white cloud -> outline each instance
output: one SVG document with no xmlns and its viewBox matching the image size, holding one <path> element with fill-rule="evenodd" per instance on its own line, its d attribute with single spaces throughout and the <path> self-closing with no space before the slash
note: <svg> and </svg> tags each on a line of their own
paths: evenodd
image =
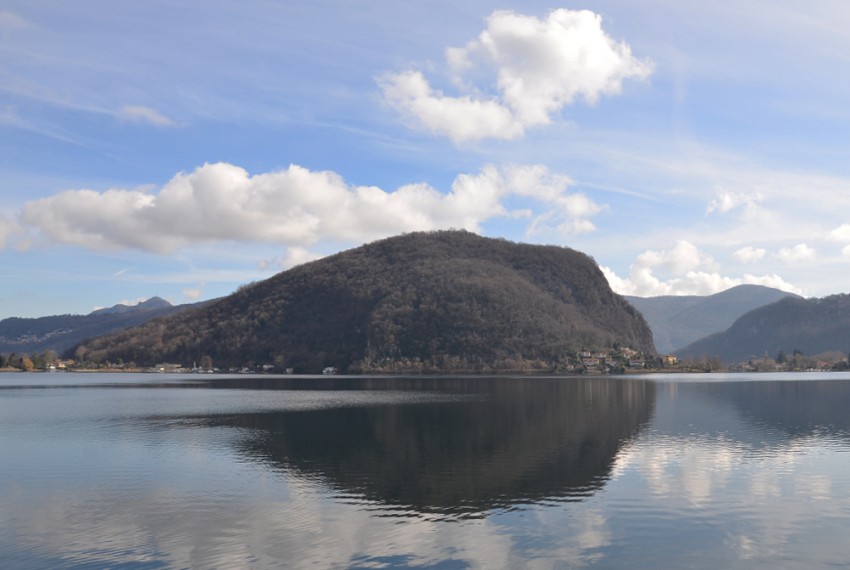
<svg viewBox="0 0 850 570">
<path fill-rule="evenodd" d="M 464 47 L 446 50 L 446 60 L 454 75 L 454 83 L 465 93 L 458 97 L 446 96 L 430 87 L 428 80 L 419 72 L 411 71 L 385 75 L 379 81 L 385 97 L 391 104 L 416 120 L 431 132 L 446 135 L 456 142 L 489 138 L 512 139 L 522 135 L 526 127 L 550 124 L 553 115 L 580 97 L 592 105 L 602 96 L 621 93 L 623 81 L 630 78 L 645 79 L 652 73 L 652 63 L 634 58 L 627 43 L 614 41 L 602 28 L 602 18 L 593 12 L 556 9 L 543 19 L 507 11 L 497 11 L 488 16 L 486 29 Z M 487 94 L 487 87 L 473 85 L 478 71 L 493 71 L 496 75 L 496 90 Z"/>
<path fill-rule="evenodd" d="M 847 244 L 842 249 L 842 254 L 845 256 L 850 257 L 850 224 L 843 224 L 830 232 L 827 236 L 827 241 L 837 242 Z"/>
<path fill-rule="evenodd" d="M 325 256 L 320 253 L 310 251 L 305 248 L 296 246 L 287 248 L 285 255 L 281 259 L 282 268 L 286 269 L 323 258 Z"/>
<path fill-rule="evenodd" d="M 764 258 L 766 254 L 766 250 L 761 248 L 756 248 L 752 246 L 748 246 L 739 249 L 733 253 L 733 257 L 741 263 L 754 263 Z"/>
<path fill-rule="evenodd" d="M 148 123 L 153 125 L 162 127 L 169 126 L 174 126 L 175 122 L 171 119 L 165 116 L 156 110 L 145 106 L 124 106 L 118 114 L 119 117 L 130 122 L 143 123 Z"/>
<path fill-rule="evenodd" d="M 287 247 L 285 254 L 278 258 L 261 260 L 258 265 L 259 269 L 264 270 L 271 268 L 285 270 L 296 266 L 323 258 L 323 254 L 311 251 L 306 248 L 297 246 Z"/>
<path fill-rule="evenodd" d="M 728 191 L 722 188 L 715 189 L 715 196 L 707 208 L 707 213 L 710 214 L 714 212 L 722 213 L 726 213 L 738 207 L 742 206 L 749 210 L 753 209 L 765 198 L 759 193 L 749 193 Z"/>
<path fill-rule="evenodd" d="M 850 224 L 843 224 L 833 230 L 828 234 L 827 238 L 831 241 L 846 243 L 850 243 Z"/>
<path fill-rule="evenodd" d="M 659 251 L 649 250 L 639 255 L 629 269 L 629 275 L 625 278 L 619 276 L 608 267 L 600 266 L 613 290 L 619 294 L 646 297 L 672 295 L 710 295 L 743 284 L 758 284 L 800 294 L 801 291 L 777 275 L 765 275 L 759 276 L 746 274 L 742 277 L 722 276 L 715 268 L 716 264 L 712 258 L 687 241 L 679 241 L 673 249 Z M 656 272 L 662 272 L 663 276 L 658 276 Z"/>
<path fill-rule="evenodd" d="M 787 263 L 795 263 L 813 260 L 816 256 L 816 251 L 805 244 L 798 244 L 791 248 L 781 248 L 777 254 L 776 254 L 778 258 Z"/>
<path fill-rule="evenodd" d="M 685 240 L 678 240 L 673 249 L 658 251 L 649 250 L 639 255 L 636 262 L 636 266 L 645 268 L 658 267 L 663 267 L 678 275 L 684 274 L 701 266 L 710 265 L 714 263 L 711 257 L 699 251 L 696 246 Z"/>
<path fill-rule="evenodd" d="M 498 85 L 504 101 L 524 123 L 531 125 L 548 123 L 551 114 L 581 96 L 592 104 L 602 95 L 618 94 L 622 88 L 622 80 L 629 78 L 647 78 L 651 71 L 651 64 L 633 58 L 628 44 L 616 42 L 603 31 L 601 16 L 587 10 L 577 11 L 558 9 L 551 12 L 545 20 L 508 11 L 496 11 L 487 19 L 487 28 L 473 41 L 463 48 L 465 59 L 481 58 L 495 67 L 498 73 Z"/>
<path fill-rule="evenodd" d="M 530 215 L 533 219 L 527 230 L 527 235 L 553 235 L 562 237 L 595 231 L 596 227 L 589 219 L 602 211 L 606 207 L 596 203 L 584 194 L 566 192 L 574 182 L 567 176 L 550 173 L 547 168 L 541 165 L 511 167 L 499 170 L 491 166 L 485 167 L 478 177 L 461 176 L 458 180 L 471 187 L 489 186 L 490 190 L 485 192 L 479 190 L 476 194 L 486 194 L 497 199 L 508 196 L 513 196 L 529 198 L 546 206 L 544 213 L 536 215 L 531 211 L 520 211 L 508 212 L 501 206 L 493 206 L 501 215 Z"/>
<path fill-rule="evenodd" d="M 390 104 L 414 118 L 433 134 L 449 136 L 456 143 L 487 138 L 512 139 L 522 135 L 524 131 L 523 125 L 514 118 L 509 110 L 494 100 L 480 100 L 469 97 L 448 97 L 437 91 L 433 91 L 421 72 L 409 72 L 385 75 L 379 81 L 385 97 Z"/>
<path fill-rule="evenodd" d="M 789 283 L 776 274 L 770 274 L 758 276 L 749 274 L 745 274 L 738 284 L 742 284 L 761 285 L 800 295 L 804 295 L 805 292 L 801 289 Z"/>
<path fill-rule="evenodd" d="M 15 222 L 8 219 L 4 215 L 0 214 L 0 250 L 4 250 L 11 240 L 12 236 L 19 234 L 21 230 L 20 226 Z"/>
<path fill-rule="evenodd" d="M 114 306 L 121 305 L 125 306 L 130 307 L 138 305 L 150 299 L 147 297 L 140 297 L 133 300 L 123 299 L 125 300 L 118 301 L 112 305 L 108 306 L 97 306 L 92 309 L 95 310 L 100 310 L 106 308 L 110 308 Z"/>
<path fill-rule="evenodd" d="M 202 294 L 202 290 L 199 286 L 198 288 L 182 288 L 181 292 L 184 296 L 186 298 L 191 301 L 196 301 L 201 298 Z"/>
<path fill-rule="evenodd" d="M 676 295 L 711 295 L 742 284 L 750 284 L 761 285 L 799 294 L 803 294 L 801 290 L 775 274 L 758 276 L 747 274 L 740 278 L 723 276 L 715 272 L 689 272 L 683 276 L 665 280 L 657 279 L 650 270 L 639 273 L 636 280 L 633 275 L 626 279 L 619 278 L 607 267 L 604 272 L 613 290 L 619 294 L 646 297 Z"/>
<path fill-rule="evenodd" d="M 551 234 L 562 237 L 592 232 L 596 230 L 596 226 L 588 218 L 604 210 L 604 206 L 599 205 L 583 194 L 571 194 L 553 201 L 553 208 L 549 211 L 537 216 L 528 228 L 527 235 L 544 235 Z"/>
<path fill-rule="evenodd" d="M 278 243 L 290 247 L 285 264 L 308 259 L 305 247 L 323 240 L 359 243 L 408 231 L 461 228 L 479 232 L 483 222 L 493 218 L 527 214 L 545 217 L 561 233 L 588 231 L 593 227 L 588 219 L 602 208 L 583 195 L 567 193 L 571 180 L 539 166 L 484 167 L 479 173 L 458 175 L 447 194 L 424 184 L 409 184 L 389 192 L 376 187 L 348 185 L 336 172 L 317 172 L 295 165 L 281 171 L 251 176 L 243 169 L 227 163 L 205 165 L 188 174 L 177 174 L 160 191 L 113 189 L 102 192 L 90 190 L 71 190 L 25 204 L 21 214 L 22 220 L 56 242 L 96 249 L 132 248 L 164 254 L 190 244 L 219 241 Z M 507 198 L 522 198 L 529 210 L 513 211 L 506 206 Z"/>
</svg>

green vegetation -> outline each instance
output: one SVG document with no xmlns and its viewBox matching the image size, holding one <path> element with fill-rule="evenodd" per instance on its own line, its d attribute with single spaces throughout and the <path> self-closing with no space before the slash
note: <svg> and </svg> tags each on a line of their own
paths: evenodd
<svg viewBox="0 0 850 570">
<path fill-rule="evenodd" d="M 0 354 L 0 370 L 40 371 L 48 370 L 51 366 L 55 366 L 59 361 L 55 352 L 51 351 L 47 351 L 42 353 L 22 354 L 15 353 L 7 354 Z"/>
<path fill-rule="evenodd" d="M 706 296 L 663 296 L 646 298 L 627 296 L 627 300 L 642 313 L 651 328 L 656 348 L 661 353 L 673 353 L 700 339 L 727 329 L 741 316 L 752 310 L 794 295 L 777 289 L 755 285 L 740 285 L 715 294 Z"/>
<path fill-rule="evenodd" d="M 244 286 L 234 294 L 198 309 L 190 310 L 82 344 L 67 355 L 81 362 L 131 361 L 142 367 L 168 361 L 189 366 L 207 356 L 220 368 L 272 366 L 279 371 L 292 367 L 296 372 L 318 372 L 331 365 L 343 372 L 492 372 L 504 370 L 524 371 L 565 369 L 579 361 L 579 351 L 608 351 L 616 345 L 655 355 L 651 334 L 642 316 L 621 297 L 613 293 L 595 262 L 584 254 L 562 247 L 528 245 L 481 237 L 464 231 L 409 234 L 380 241 L 285 271 L 265 281 Z"/>
<path fill-rule="evenodd" d="M 696 342 L 676 353 L 683 358 L 706 354 L 718 357 L 728 363 L 743 363 L 758 370 L 770 369 L 801 370 L 837 365 L 843 358 L 850 346 L 850 295 L 842 294 L 819 299 L 806 299 L 790 297 L 752 311 L 739 318 L 729 329 Z"/>
<path fill-rule="evenodd" d="M 0 353 L 5 354 L 53 351 L 61 353 L 85 340 L 141 324 L 150 319 L 179 312 L 188 306 L 174 306 L 162 299 L 155 297 L 134 306 L 117 305 L 110 308 L 97 310 L 87 315 L 61 315 L 36 318 L 22 318 L 14 317 L 0 320 Z"/>
</svg>

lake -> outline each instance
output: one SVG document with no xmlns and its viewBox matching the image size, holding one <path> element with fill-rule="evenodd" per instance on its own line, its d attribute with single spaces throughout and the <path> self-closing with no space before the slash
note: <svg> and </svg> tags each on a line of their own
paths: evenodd
<svg viewBox="0 0 850 570">
<path fill-rule="evenodd" d="M 427 377 L 399 378 L 87 374 L 0 374 L 0 568 L 148 569 L 169 568 L 833 568 L 850 566 L 850 378 L 848 374 L 671 375 L 588 378 Z"/>
</svg>

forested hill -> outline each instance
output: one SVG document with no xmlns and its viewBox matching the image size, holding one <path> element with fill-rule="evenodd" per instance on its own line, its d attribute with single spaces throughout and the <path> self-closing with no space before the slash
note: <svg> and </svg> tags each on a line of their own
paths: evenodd
<svg viewBox="0 0 850 570">
<path fill-rule="evenodd" d="M 594 261 L 582 253 L 562 247 L 529 245 L 485 238 L 465 231 L 408 234 L 379 241 L 288 270 L 264 281 L 245 286 L 237 292 L 203 308 L 146 323 L 140 327 L 91 341 L 74 351 L 76 358 L 96 362 L 121 360 L 142 365 L 167 362 L 190 365 L 208 355 L 217 367 L 270 365 L 315 373 L 330 365 L 351 372 L 397 371 L 528 370 L 553 367 L 578 350 L 607 349 L 619 345 L 653 354 L 652 336 L 643 317 L 610 287 Z"/>
<path fill-rule="evenodd" d="M 50 351 L 60 353 L 86 340 L 140 324 L 155 317 L 176 313 L 190 306 L 186 305 L 175 306 L 157 296 L 135 305 L 119 304 L 108 308 L 96 310 L 86 315 L 73 315 L 69 314 L 31 318 L 14 317 L 0 320 L 0 354 L 16 353 L 20 355 Z"/>
<path fill-rule="evenodd" d="M 796 351 L 809 355 L 816 355 L 832 351 L 847 352 L 850 348 L 850 295 L 843 294 L 819 299 L 806 299 L 790 297 L 752 311 L 739 318 L 729 329 L 691 344 L 677 354 L 684 357 L 705 355 L 719 357 L 730 363 L 744 362 L 752 358 L 759 358 L 766 354 L 773 358 L 781 351 L 790 355 Z"/>
<path fill-rule="evenodd" d="M 712 334 L 724 331 L 732 325 L 735 320 L 752 310 L 794 295 L 780 290 L 757 285 L 740 285 L 715 294 L 707 296 L 689 296 L 625 297 L 629 302 L 642 313 L 651 328 L 656 348 L 663 353 L 676 353 L 688 345 Z"/>
</svg>

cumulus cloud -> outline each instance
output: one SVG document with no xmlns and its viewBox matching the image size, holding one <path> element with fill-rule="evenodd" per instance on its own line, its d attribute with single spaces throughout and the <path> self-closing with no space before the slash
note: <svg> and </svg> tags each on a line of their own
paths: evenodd
<svg viewBox="0 0 850 570">
<path fill-rule="evenodd" d="M 165 116 L 158 111 L 149 107 L 143 106 L 124 106 L 118 114 L 120 118 L 129 122 L 142 123 L 148 123 L 157 126 L 163 127 L 170 126 L 174 126 L 175 122 L 171 119 Z"/>
<path fill-rule="evenodd" d="M 812 248 L 805 244 L 798 244 L 790 248 L 781 248 L 776 255 L 778 258 L 787 263 L 795 263 L 809 261 L 816 258 L 816 251 Z"/>
<path fill-rule="evenodd" d="M 775 274 L 758 276 L 746 274 L 742 277 L 723 276 L 716 269 L 716 264 L 712 257 L 702 252 L 694 245 L 686 241 L 679 241 L 672 249 L 659 251 L 649 250 L 639 255 L 629 269 L 628 277 L 620 277 L 611 268 L 600 266 L 613 290 L 619 294 L 645 297 L 669 295 L 710 295 L 743 284 L 753 284 L 762 285 L 800 294 L 801 291 Z"/>
<path fill-rule="evenodd" d="M 842 248 L 842 255 L 850 257 L 850 224 L 843 224 L 830 232 L 827 237 L 829 241 L 847 244 Z"/>
<path fill-rule="evenodd" d="M 715 196 L 707 208 L 707 215 L 715 212 L 723 214 L 739 207 L 743 207 L 747 210 L 752 210 L 765 198 L 759 193 L 734 192 L 719 188 L 715 190 Z"/>
<path fill-rule="evenodd" d="M 434 134 L 448 136 L 455 142 L 488 138 L 505 139 L 513 139 L 523 134 L 524 126 L 514 118 L 510 111 L 495 100 L 482 100 L 469 97 L 448 97 L 438 91 L 434 91 L 420 72 L 411 71 L 403 73 L 386 75 L 378 81 L 388 102 L 419 122 L 425 129 Z"/>
<path fill-rule="evenodd" d="M 627 43 L 616 41 L 606 34 L 599 15 L 587 10 L 556 9 L 543 19 L 507 11 L 497 11 L 488 16 L 486 29 L 463 47 L 449 48 L 446 52 L 446 61 L 454 77 L 454 83 L 464 93 L 454 98 L 433 89 L 421 72 L 411 71 L 385 75 L 378 81 L 388 102 L 433 133 L 446 135 L 456 142 L 489 138 L 511 139 L 522 135 L 527 127 L 550 124 L 553 115 L 577 99 L 593 104 L 602 96 L 620 94 L 624 79 L 646 79 L 652 73 L 652 63 L 634 58 Z M 482 71 L 495 73 L 496 87 L 475 84 Z"/>
<path fill-rule="evenodd" d="M 764 258 L 767 253 L 765 249 L 760 248 L 756 248 L 752 246 L 748 246 L 737 250 L 733 253 L 733 257 L 738 261 L 742 263 L 754 263 Z"/>
<path fill-rule="evenodd" d="M 699 251 L 696 246 L 685 240 L 679 240 L 672 249 L 659 251 L 649 250 L 639 255 L 636 262 L 637 266 L 646 268 L 663 267 L 676 274 L 683 274 L 705 265 L 710 265 L 714 263 L 711 257 Z"/>
<path fill-rule="evenodd" d="M 541 209 L 560 233 L 579 232 L 593 229 L 588 219 L 601 208 L 584 195 L 567 193 L 572 181 L 541 166 L 484 167 L 478 174 L 459 174 L 446 194 L 426 184 L 408 184 L 390 192 L 374 186 L 351 186 L 333 171 L 316 172 L 293 164 L 285 170 L 251 176 L 245 169 L 227 163 L 207 164 L 192 172 L 178 174 L 157 191 L 113 189 L 102 192 L 84 189 L 71 190 L 25 204 L 20 218 L 53 241 L 96 249 L 132 248 L 164 254 L 189 244 L 218 241 L 277 243 L 290 247 L 287 264 L 307 258 L 306 247 L 323 240 L 359 243 L 408 231 L 459 228 L 480 232 L 482 222 L 497 217 L 534 214 Z M 505 206 L 508 198 L 523 198 L 528 210 L 514 211 Z"/>
<path fill-rule="evenodd" d="M 831 241 L 841 242 L 846 243 L 850 243 L 850 224 L 844 224 L 831 231 L 828 235 L 828 239 Z"/>
</svg>

